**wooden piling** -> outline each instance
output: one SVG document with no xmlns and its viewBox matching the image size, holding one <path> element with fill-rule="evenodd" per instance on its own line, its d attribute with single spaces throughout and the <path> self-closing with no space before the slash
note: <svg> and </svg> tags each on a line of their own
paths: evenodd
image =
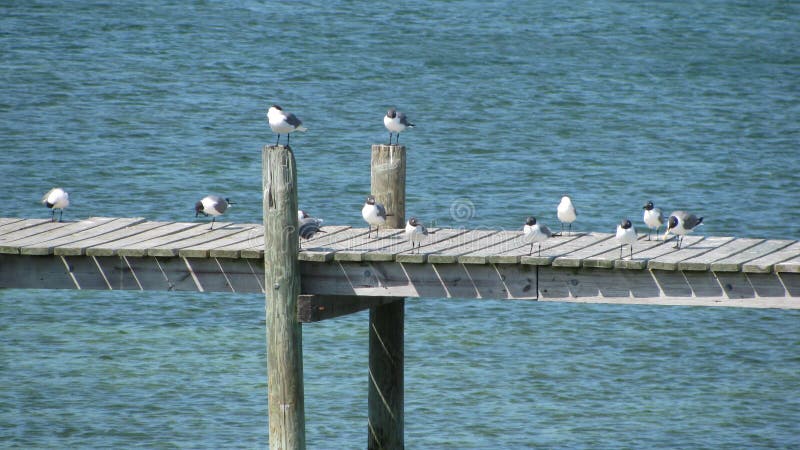
<svg viewBox="0 0 800 450">
<path fill-rule="evenodd" d="M 398 298 L 390 303 L 370 308 L 368 420 L 368 449 L 404 449 L 404 298 Z M 401 228 L 405 226 L 405 193 L 406 151 L 405 146 L 379 144 L 373 144 L 372 148 L 371 167 L 371 192 L 375 197 L 377 202 L 385 206 L 388 214 L 386 226 L 390 228 Z"/>
<path fill-rule="evenodd" d="M 305 449 L 305 432 L 302 345 L 302 329 L 297 317 L 297 304 L 300 293 L 300 275 L 298 258 L 297 179 L 295 159 L 289 146 L 264 146 L 262 157 L 264 243 L 267 345 L 269 430 L 269 443 L 271 449 Z"/>
</svg>

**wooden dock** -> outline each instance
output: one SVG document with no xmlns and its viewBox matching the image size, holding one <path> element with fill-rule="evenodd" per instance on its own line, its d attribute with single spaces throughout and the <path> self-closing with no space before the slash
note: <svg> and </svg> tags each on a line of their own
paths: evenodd
<svg viewBox="0 0 800 450">
<path fill-rule="evenodd" d="M 159 222 L 138 218 L 94 217 L 78 221 L 58 223 L 48 219 L 0 218 L 0 288 L 193 291 L 262 294 L 266 301 L 267 361 L 270 448 L 305 449 L 301 323 L 336 317 L 369 308 L 369 340 L 367 449 L 404 449 L 404 298 L 520 299 L 548 301 L 735 306 L 769 308 L 800 308 L 800 241 L 694 235 L 684 238 L 682 249 L 674 249 L 674 241 L 648 240 L 641 234 L 630 259 L 620 258 L 619 246 L 611 233 L 591 232 L 554 237 L 542 245 L 541 254 L 530 255 L 530 245 L 523 240 L 521 230 L 435 229 L 414 253 L 404 236 L 406 151 L 404 146 L 373 144 L 370 193 L 392 213 L 378 238 L 368 237 L 368 229 L 328 225 L 298 251 L 297 220 L 297 172 L 293 153 L 288 146 L 266 146 L 263 150 L 263 225 L 218 222 L 212 231 L 208 222 Z"/>
<path fill-rule="evenodd" d="M 333 296 L 520 299 L 589 302 L 705 305 L 800 308 L 800 241 L 689 235 L 680 250 L 675 249 L 673 240 L 647 240 L 643 233 L 634 248 L 633 259 L 619 259 L 619 247 L 612 234 L 593 232 L 553 238 L 542 246 L 541 255 L 528 256 L 530 245 L 523 242 L 520 230 L 436 229 L 422 245 L 419 254 L 412 253 L 401 229 L 383 229 L 378 239 L 367 237 L 367 229 L 344 226 L 327 226 L 311 240 L 303 242 L 299 256 L 303 294 Z M 97 218 L 59 223 L 44 219 L 0 218 L 0 288 L 116 289 L 250 293 L 264 293 L 264 229 L 260 224 L 219 223 L 210 231 L 208 223 L 156 222 L 138 218 Z"/>
</svg>

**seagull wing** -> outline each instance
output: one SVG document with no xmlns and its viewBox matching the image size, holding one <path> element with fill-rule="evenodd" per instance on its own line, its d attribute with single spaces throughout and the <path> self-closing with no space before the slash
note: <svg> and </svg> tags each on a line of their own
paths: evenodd
<svg viewBox="0 0 800 450">
<path fill-rule="evenodd" d="M 298 128 L 302 125 L 302 121 L 296 117 L 293 113 L 290 113 L 286 114 L 286 122 L 293 126 L 293 127 Z"/>
</svg>

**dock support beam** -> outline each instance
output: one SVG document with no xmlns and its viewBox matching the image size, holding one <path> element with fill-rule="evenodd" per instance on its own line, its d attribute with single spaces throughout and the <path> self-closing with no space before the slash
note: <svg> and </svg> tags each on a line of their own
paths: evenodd
<svg viewBox="0 0 800 450">
<path fill-rule="evenodd" d="M 263 215 L 265 246 L 265 274 L 269 426 L 269 444 L 271 449 L 305 449 L 305 427 L 302 348 L 302 329 L 297 317 L 297 304 L 300 293 L 300 275 L 298 258 L 299 244 L 297 212 L 298 208 L 296 164 L 291 148 L 287 146 L 264 146 L 263 153 Z"/>
<path fill-rule="evenodd" d="M 404 298 L 397 298 L 394 302 L 370 308 L 368 420 L 368 449 L 404 449 Z M 405 146 L 393 145 L 373 144 L 371 156 L 371 194 L 375 196 L 377 202 L 384 205 L 389 215 L 385 225 L 390 228 L 403 228 L 405 224 L 405 195 L 406 151 Z"/>
</svg>

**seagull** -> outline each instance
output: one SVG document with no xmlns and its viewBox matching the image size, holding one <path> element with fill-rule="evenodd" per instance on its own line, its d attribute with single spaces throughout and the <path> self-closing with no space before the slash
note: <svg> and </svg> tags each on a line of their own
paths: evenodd
<svg viewBox="0 0 800 450">
<path fill-rule="evenodd" d="M 702 224 L 703 217 L 697 218 L 697 216 L 684 211 L 679 210 L 671 213 L 668 220 L 666 231 L 664 238 L 665 241 L 669 233 L 671 232 L 676 235 L 676 245 L 674 248 L 680 249 L 682 243 L 683 237 L 693 231 L 694 228 Z"/>
<path fill-rule="evenodd" d="M 571 234 L 571 224 L 575 221 L 577 217 L 577 213 L 576 209 L 572 203 L 570 197 L 565 195 L 561 199 L 561 201 L 557 208 L 557 216 L 561 223 L 561 230 L 563 234 L 564 225 L 565 223 L 569 225 L 569 231 Z"/>
<path fill-rule="evenodd" d="M 306 211 L 302 210 L 298 210 L 298 222 L 300 222 L 304 219 L 311 218 L 311 217 Z M 314 218 L 321 224 L 323 221 L 323 219 Z"/>
<path fill-rule="evenodd" d="M 59 222 L 61 222 L 64 209 L 69 206 L 69 194 L 63 189 L 59 187 L 56 187 L 47 192 L 42 198 L 41 202 L 50 209 L 51 209 L 52 221 L 55 221 L 54 215 L 56 208 L 60 210 Z"/>
<path fill-rule="evenodd" d="M 421 242 L 429 233 L 426 227 L 419 222 L 414 216 L 408 220 L 405 229 L 405 234 L 407 239 L 411 244 L 412 254 L 416 244 L 417 254 L 421 246 Z"/>
<path fill-rule="evenodd" d="M 299 236 L 303 239 L 308 240 L 312 238 L 315 234 L 320 232 L 324 233 L 325 231 L 321 230 L 322 219 L 310 217 L 305 211 L 300 210 L 298 213 L 299 222 L 298 229 Z"/>
<path fill-rule="evenodd" d="M 537 223 L 536 217 L 529 216 L 526 220 L 523 230 L 523 239 L 527 242 L 531 243 L 529 254 L 529 257 L 532 253 L 533 243 L 538 243 L 538 255 L 541 255 L 541 243 L 554 235 L 549 228 L 545 225 Z"/>
<path fill-rule="evenodd" d="M 663 216 L 662 212 L 660 208 L 655 208 L 652 201 L 648 201 L 646 205 L 644 205 L 643 221 L 648 227 L 648 241 L 651 240 L 651 233 L 654 228 L 656 231 L 656 237 L 658 233 L 658 230 L 663 223 Z"/>
<path fill-rule="evenodd" d="M 368 237 L 370 236 L 372 226 L 376 226 L 376 239 L 378 236 L 378 226 L 385 224 L 386 218 L 390 214 L 387 214 L 385 208 L 382 204 L 376 203 L 374 195 L 369 195 L 366 199 L 365 203 L 362 209 L 362 216 L 369 226 Z"/>
<path fill-rule="evenodd" d="M 617 226 L 616 233 L 616 238 L 620 244 L 620 259 L 623 259 L 622 254 L 623 248 L 626 244 L 630 246 L 630 259 L 632 259 L 632 253 L 633 245 L 637 240 L 637 236 L 635 228 L 632 225 L 631 221 L 627 219 L 623 219 Z"/>
<path fill-rule="evenodd" d="M 213 225 L 217 216 L 221 215 L 226 212 L 229 206 L 234 204 L 230 199 L 215 195 L 210 195 L 203 198 L 195 204 L 196 217 L 202 214 L 206 217 L 210 215 L 212 216 L 212 222 L 209 229 L 213 231 Z"/>
<path fill-rule="evenodd" d="M 269 125 L 273 132 L 277 133 L 278 137 L 275 145 L 278 145 L 281 134 L 286 134 L 287 147 L 289 144 L 289 135 L 291 132 L 298 131 L 304 132 L 308 129 L 302 126 L 302 122 L 292 113 L 284 112 L 280 106 L 276 105 L 272 105 L 267 112 L 267 116 Z"/>
<path fill-rule="evenodd" d="M 396 111 L 396 108 L 390 108 L 383 120 L 385 127 L 390 131 L 390 140 L 389 145 L 392 145 L 392 134 L 396 133 L 396 145 L 399 141 L 399 134 L 407 128 L 412 128 L 416 125 L 407 121 L 407 117 L 404 113 Z"/>
</svg>

